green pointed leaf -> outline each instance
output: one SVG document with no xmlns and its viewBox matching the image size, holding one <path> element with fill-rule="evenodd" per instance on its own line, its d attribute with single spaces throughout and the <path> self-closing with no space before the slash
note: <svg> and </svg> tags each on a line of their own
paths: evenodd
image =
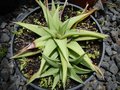
<svg viewBox="0 0 120 90">
<path fill-rule="evenodd" d="M 60 75 L 59 73 L 60 77 L 60 80 L 63 81 L 63 68 L 60 68 Z"/>
<path fill-rule="evenodd" d="M 51 22 L 53 19 L 49 9 L 40 1 L 42 0 L 36 0 L 36 1 L 41 7 L 44 14 L 44 16 L 48 25 L 48 26 L 50 30 L 51 31 L 55 33 L 56 33 L 56 31 L 54 27 L 54 23 L 51 23 Z"/>
<path fill-rule="evenodd" d="M 68 23 L 69 25 L 69 19 L 68 21 L 63 24 L 63 22 L 60 28 L 60 32 L 62 35 L 66 34 L 64 33 L 70 29 L 67 29 Z"/>
<path fill-rule="evenodd" d="M 79 62 L 81 63 L 87 67 L 93 70 L 93 71 L 97 71 L 96 70 L 93 64 L 92 63 L 91 59 L 89 58 L 87 54 L 86 55 L 84 51 L 81 47 L 76 41 L 73 41 L 68 44 L 68 48 L 72 50 L 81 56 L 84 54 L 85 54 L 83 58 L 83 61 Z"/>
<path fill-rule="evenodd" d="M 43 74 L 48 68 L 51 68 L 49 67 L 51 66 L 46 63 L 44 66 L 43 71 L 42 69 Z"/>
<path fill-rule="evenodd" d="M 52 4 L 51 15 L 53 16 L 56 10 L 56 8 L 54 0 L 52 0 Z"/>
<path fill-rule="evenodd" d="M 37 3 L 38 3 L 38 5 L 41 7 L 44 14 L 44 17 L 45 17 L 47 23 L 49 23 L 49 18 L 51 18 L 51 15 L 50 12 L 47 7 L 42 3 L 41 0 L 36 0 Z M 48 18 L 48 17 L 50 17 Z"/>
<path fill-rule="evenodd" d="M 62 78 L 63 88 L 65 89 L 67 77 L 67 63 L 61 51 L 59 49 L 59 52 L 61 60 L 62 66 L 62 70 L 61 75 L 62 73 Z"/>
<path fill-rule="evenodd" d="M 30 79 L 30 80 L 27 81 L 27 84 L 29 84 L 33 81 L 38 78 L 40 78 L 40 76 L 39 72 L 37 72 L 34 74 L 33 75 Z"/>
<path fill-rule="evenodd" d="M 83 62 L 83 58 L 85 54 L 82 54 L 84 55 L 79 56 L 72 60 L 70 61 L 76 65 L 80 63 L 82 60 Z"/>
<path fill-rule="evenodd" d="M 48 42 L 46 44 L 46 46 L 43 52 L 44 55 L 49 56 L 57 46 L 56 45 L 52 39 L 48 40 Z M 47 61 L 43 58 L 42 57 L 40 68 L 40 73 L 42 72 L 42 68 L 43 69 L 46 62 Z"/>
<path fill-rule="evenodd" d="M 80 83 L 84 83 L 83 82 L 76 73 L 74 69 L 69 69 L 69 71 L 68 76 L 72 79 Z"/>
<path fill-rule="evenodd" d="M 84 8 L 82 12 L 79 13 L 79 16 L 81 14 L 85 14 L 87 11 L 89 4 L 87 4 L 85 8 Z M 72 28 L 76 28 L 79 22 L 79 21 L 75 23 Z"/>
<path fill-rule="evenodd" d="M 53 58 L 46 56 L 45 57 L 44 53 L 42 57 L 45 59 L 49 59 L 50 61 L 57 62 L 61 61 L 55 58 Z"/>
<path fill-rule="evenodd" d="M 54 90 L 54 89 L 58 83 L 60 79 L 59 73 L 58 75 L 57 73 L 54 77 L 53 86 L 52 85 L 52 90 Z"/>
<path fill-rule="evenodd" d="M 40 51 L 42 50 L 38 50 L 38 51 L 26 52 L 21 54 L 17 54 L 12 57 L 13 58 L 19 58 L 31 56 L 35 55 L 42 52 Z"/>
<path fill-rule="evenodd" d="M 66 32 L 66 34 L 62 37 L 63 39 L 69 37 L 94 37 L 100 39 L 101 38 L 103 39 L 109 36 L 104 34 L 103 34 L 91 31 L 83 30 L 79 30 L 79 31 L 78 33 L 77 29 L 76 29 Z"/>
<path fill-rule="evenodd" d="M 92 72 L 92 70 L 86 69 L 81 68 L 75 65 L 73 66 L 75 71 L 77 72 L 75 73 L 82 74 L 86 74 Z"/>
<path fill-rule="evenodd" d="M 43 54 L 43 58 L 52 66 L 55 67 L 59 67 L 60 66 L 58 61 L 60 61 L 56 59 L 52 59 L 48 57 Z"/>
<path fill-rule="evenodd" d="M 67 21 L 68 22 L 69 19 L 69 25 L 68 23 L 67 29 L 69 29 L 77 22 L 79 22 L 83 20 L 93 13 L 96 9 L 93 9 L 88 12 L 84 14 L 81 14 L 77 16 L 71 17 L 73 18 L 67 19 L 68 20 L 64 21 L 64 25 Z"/>
<path fill-rule="evenodd" d="M 45 46 L 46 40 L 50 39 L 50 36 L 43 36 L 33 41 L 34 45 L 35 43 L 35 48 L 39 48 L 39 49 Z"/>
<path fill-rule="evenodd" d="M 99 38 L 93 37 L 89 37 L 85 36 L 87 37 L 80 37 L 73 39 L 76 41 L 82 41 L 91 40 L 95 40 Z"/>
<path fill-rule="evenodd" d="M 67 43 L 67 39 L 59 40 L 60 39 L 55 39 L 55 41 L 60 50 L 61 53 L 65 59 L 69 68 L 72 68 L 71 64 L 69 62 L 68 58 L 68 54 Z"/>
<path fill-rule="evenodd" d="M 58 5 L 56 10 L 53 16 L 53 23 L 56 30 L 59 31 L 59 29 L 62 23 L 60 20 L 59 14 L 60 6 Z"/>
<path fill-rule="evenodd" d="M 59 54 L 57 50 L 53 51 L 53 52 L 50 56 L 51 58 L 56 59 L 57 59 L 57 58 Z"/>
<path fill-rule="evenodd" d="M 51 40 L 51 39 L 47 41 L 45 48 L 43 52 L 44 55 L 49 56 L 54 50 L 57 46 L 56 45 L 53 40 Z M 39 70 L 38 71 L 38 72 L 33 75 L 28 82 L 29 83 L 30 83 L 37 78 L 39 78 L 46 64 L 46 60 L 43 58 L 42 58 Z M 36 77 L 35 78 L 35 76 L 36 76 Z"/>
<path fill-rule="evenodd" d="M 49 69 L 42 74 L 41 75 L 40 77 L 42 78 L 43 77 L 50 76 L 54 74 L 58 73 L 59 69 L 57 68 L 51 68 Z"/>
<path fill-rule="evenodd" d="M 73 59 L 70 61 L 74 61 L 72 60 L 77 58 L 75 57 L 79 57 L 79 55 L 71 50 L 69 50 L 69 58 Z"/>
<path fill-rule="evenodd" d="M 15 22 L 15 24 L 17 24 L 28 29 L 37 34 L 41 36 L 48 35 L 50 35 L 44 30 L 46 29 L 42 27 L 42 26 L 30 24 L 19 22 Z"/>
<path fill-rule="evenodd" d="M 60 13 L 60 19 L 61 19 L 63 12 L 68 2 L 68 0 L 65 0 L 62 11 Z"/>
</svg>

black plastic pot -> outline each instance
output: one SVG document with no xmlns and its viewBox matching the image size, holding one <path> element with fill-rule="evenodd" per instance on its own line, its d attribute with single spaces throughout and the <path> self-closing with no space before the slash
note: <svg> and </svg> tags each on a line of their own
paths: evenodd
<svg viewBox="0 0 120 90">
<path fill-rule="evenodd" d="M 39 7 L 38 7 L 34 9 L 28 13 L 24 14 L 18 16 L 17 21 L 22 21 L 28 17 L 30 15 L 35 12 L 37 12 L 35 11 L 41 8 Z M 98 65 L 99 68 L 100 66 L 102 61 L 103 61 L 105 49 L 105 45 L 104 42 L 101 42 L 101 55 L 99 56 L 101 56 L 99 61 L 100 61 Z M 96 74 L 94 73 L 85 81 L 84 82 L 84 83 L 77 86 L 73 88 L 67 90 L 74 90 L 78 89 L 84 85 L 89 81 L 91 80 L 91 78 Z M 95 18 L 91 15 L 92 16 L 90 16 L 93 21 L 95 22 L 100 33 L 103 33 L 101 28 L 99 24 Z M 16 68 L 16 72 L 24 79 L 22 80 L 26 80 L 26 79 L 22 74 L 19 69 L 15 61 L 14 63 Z M 13 56 L 13 47 L 14 49 L 13 44 L 15 35 L 13 35 L 11 42 L 11 56 Z M 32 83 L 29 84 L 36 89 L 41 90 L 47 90 L 42 88 L 41 88 L 38 86 Z M 82 9 L 82 8 L 73 4 L 67 4 L 70 5 L 73 7 L 77 8 L 78 9 Z M 17 30 L 18 26 L 16 25 L 15 24 L 14 29 Z M 63 6 L 63 3 L 59 3 L 62 4 Z"/>
</svg>

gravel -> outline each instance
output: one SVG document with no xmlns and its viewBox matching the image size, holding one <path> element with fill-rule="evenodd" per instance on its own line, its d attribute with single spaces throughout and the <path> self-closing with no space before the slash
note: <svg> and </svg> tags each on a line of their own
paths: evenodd
<svg viewBox="0 0 120 90">
<path fill-rule="evenodd" d="M 118 66 L 117 68 L 116 64 L 112 64 L 110 68 L 110 72 L 111 72 L 116 75 L 118 71 Z"/>
<path fill-rule="evenodd" d="M 109 66 L 108 62 L 104 62 L 104 60 L 101 65 L 101 67 L 102 67 L 107 70 L 109 70 Z"/>
<path fill-rule="evenodd" d="M 98 75 L 95 75 L 92 79 L 92 80 L 85 84 L 82 88 L 78 89 L 79 90 L 120 90 L 120 10 L 119 5 L 120 7 L 120 1 L 118 0 L 117 1 L 113 3 L 117 6 L 113 7 L 111 6 L 113 5 L 107 5 L 113 2 L 112 0 L 108 0 L 105 7 L 105 15 L 98 14 L 100 16 L 96 17 L 101 26 L 104 33 L 109 35 L 108 39 L 105 40 L 106 47 L 105 50 L 105 54 L 104 59 L 101 65 L 101 71 L 103 72 L 104 78 Z M 14 65 L 13 61 L 12 61 L 9 59 L 11 55 L 10 52 L 10 45 L 11 35 L 13 28 L 13 26 L 14 24 L 10 22 L 17 21 L 16 18 L 21 12 L 21 14 L 20 16 L 24 14 L 25 12 L 29 12 L 33 6 L 30 7 L 29 5 L 24 5 L 22 6 L 13 12 L 7 15 L 3 16 L 2 15 L 2 19 L 0 19 L 0 47 L 4 45 L 7 49 L 6 55 L 5 55 L 1 58 L 0 59 L 0 90 L 35 90 L 30 86 L 26 86 L 26 84 L 24 80 L 22 80 L 22 79 L 16 71 Z"/>
<path fill-rule="evenodd" d="M 112 55 L 112 50 L 110 46 L 106 46 L 106 50 L 105 48 L 107 54 L 110 56 Z"/>
<path fill-rule="evenodd" d="M 0 40 L 1 43 L 5 43 L 9 42 L 10 38 L 7 33 L 1 33 Z"/>
<path fill-rule="evenodd" d="M 8 24 L 6 22 L 2 22 L 2 25 L 1 23 L 0 28 L 3 28 L 1 29 L 6 28 L 4 27 Z"/>
</svg>

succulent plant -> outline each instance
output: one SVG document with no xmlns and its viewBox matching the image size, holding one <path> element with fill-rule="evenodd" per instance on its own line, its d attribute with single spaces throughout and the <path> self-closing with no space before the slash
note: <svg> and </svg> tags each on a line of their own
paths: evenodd
<svg viewBox="0 0 120 90">
<path fill-rule="evenodd" d="M 50 9 L 45 5 L 40 1 L 42 0 L 37 0 L 35 1 L 39 4 L 43 11 L 45 20 L 46 20 L 47 26 L 45 26 L 29 24 L 21 22 L 16 22 L 14 23 L 28 29 L 34 33 L 38 34 L 40 37 L 38 38 L 21 50 L 15 55 L 11 58 L 21 59 L 22 58 L 26 58 L 26 57 L 35 55 L 39 53 L 41 53 L 41 56 L 38 56 L 41 63 L 40 64 L 39 70 L 34 74 L 31 77 L 28 81 L 28 84 L 35 80 L 35 79 L 40 78 L 51 76 L 53 76 L 54 77 L 52 89 L 54 89 L 59 81 L 61 80 L 62 82 L 63 87 L 65 90 L 67 78 L 70 78 L 76 81 L 76 82 L 83 83 L 82 79 L 80 79 L 79 75 L 88 73 L 93 72 L 95 72 L 99 74 L 102 74 L 98 67 L 93 64 L 91 60 L 82 48 L 78 42 L 79 41 L 91 40 L 98 39 L 103 39 L 107 37 L 107 35 L 96 32 L 89 31 L 82 29 L 77 29 L 73 26 L 77 23 L 80 22 L 86 18 L 93 13 L 96 9 L 92 9 L 88 11 L 86 10 L 82 11 L 84 12 L 76 16 L 70 18 L 64 21 L 61 21 L 61 7 L 64 9 L 63 7 L 65 7 L 67 0 L 66 1 L 64 5 L 65 6 L 56 5 L 54 2 L 54 0 L 52 0 L 52 4 Z M 82 65 L 88 68 L 88 69 L 85 68 L 81 68 L 80 65 Z M 37 51 L 31 51 L 29 50 L 34 49 L 37 48 Z M 42 60 L 41 58 L 42 56 Z"/>
</svg>

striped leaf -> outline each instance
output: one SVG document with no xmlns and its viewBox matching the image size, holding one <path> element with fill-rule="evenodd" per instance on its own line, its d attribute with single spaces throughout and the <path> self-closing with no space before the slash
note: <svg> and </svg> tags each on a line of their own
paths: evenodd
<svg viewBox="0 0 120 90">
<path fill-rule="evenodd" d="M 74 69 L 69 69 L 69 71 L 68 76 L 72 79 L 80 83 L 84 83 L 83 82 L 76 73 Z"/>
<path fill-rule="evenodd" d="M 66 61 L 69 68 L 71 68 L 72 67 L 70 63 L 69 64 L 68 55 L 67 43 L 67 39 L 59 40 L 60 39 L 55 39 L 55 41 L 61 53 Z"/>
<path fill-rule="evenodd" d="M 38 25 L 29 24 L 20 22 L 16 22 L 14 23 L 28 29 L 33 32 L 41 36 L 48 35 L 50 35 L 44 30 L 47 30 L 47 26 L 46 28 Z"/>
</svg>

